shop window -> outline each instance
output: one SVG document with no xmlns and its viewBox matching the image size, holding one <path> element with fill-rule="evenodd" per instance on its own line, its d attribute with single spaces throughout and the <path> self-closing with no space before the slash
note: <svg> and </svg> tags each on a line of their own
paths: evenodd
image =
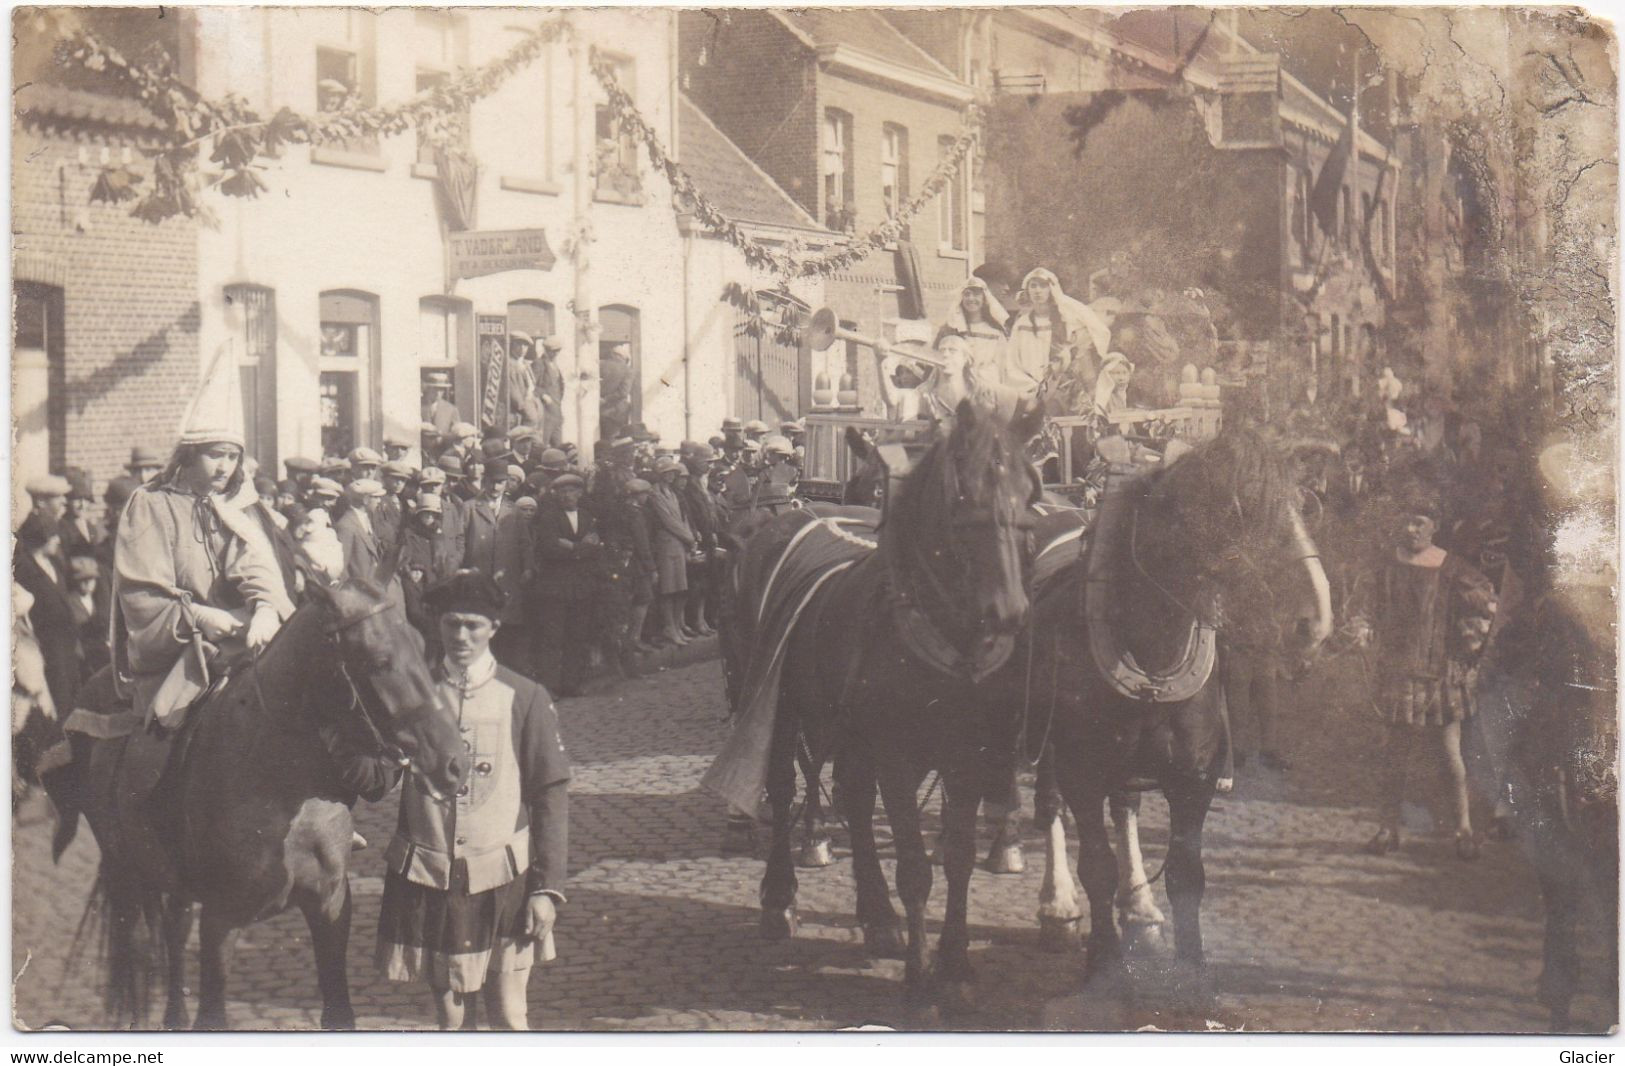
<svg viewBox="0 0 1625 1066">
<path fill-rule="evenodd" d="M 847 232 L 855 226 L 852 133 L 852 115 L 838 109 L 826 109 L 823 133 L 822 166 L 825 225 L 836 232 Z"/>
<path fill-rule="evenodd" d="M 638 160 L 638 143 L 631 129 L 623 125 L 606 102 L 596 106 L 596 199 L 612 202 L 640 204 L 642 189 Z M 616 82 L 629 97 L 636 100 L 635 69 L 631 59 L 612 59 Z"/>
<path fill-rule="evenodd" d="M 469 301 L 443 296 L 429 296 L 419 300 L 418 362 L 421 387 L 426 387 L 431 380 L 450 382 L 444 399 L 457 406 L 460 398 L 473 395 L 472 328 L 472 311 Z"/>
<path fill-rule="evenodd" d="M 379 433 L 379 340 L 377 296 L 356 292 L 326 292 L 320 296 L 319 349 L 319 424 L 324 455 L 344 455 L 357 446 L 376 444 Z"/>
<path fill-rule="evenodd" d="M 277 340 L 275 295 L 272 289 L 251 285 L 233 285 L 225 287 L 226 318 L 238 364 L 245 422 L 245 440 L 250 454 L 257 459 L 262 469 L 275 470 L 278 463 L 276 401 Z"/>
</svg>

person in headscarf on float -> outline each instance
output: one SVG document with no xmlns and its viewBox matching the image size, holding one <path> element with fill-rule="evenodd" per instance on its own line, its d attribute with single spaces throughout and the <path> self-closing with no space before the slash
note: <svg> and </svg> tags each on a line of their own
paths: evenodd
<svg viewBox="0 0 1625 1066">
<path fill-rule="evenodd" d="M 1122 352 L 1111 352 L 1106 357 L 1101 366 L 1094 388 L 1094 414 L 1104 420 L 1119 412 L 1130 408 L 1128 387 L 1133 378 L 1135 367 Z"/>
<path fill-rule="evenodd" d="M 1008 338 L 1004 325 L 1009 317 L 985 280 L 974 276 L 967 280 L 958 302 L 937 334 L 936 342 L 939 348 L 945 337 L 955 334 L 966 342 L 969 367 L 975 380 L 987 387 L 1006 384 L 1005 360 L 1007 356 Z"/>
<path fill-rule="evenodd" d="M 1030 270 L 1023 282 L 1024 306 L 1012 324 L 1006 365 L 1006 382 L 1028 394 L 1042 393 L 1046 410 L 1053 415 L 1085 413 L 1102 360 L 1110 348 L 1110 329 L 1095 311 L 1062 291 L 1055 273 L 1045 268 Z"/>
</svg>

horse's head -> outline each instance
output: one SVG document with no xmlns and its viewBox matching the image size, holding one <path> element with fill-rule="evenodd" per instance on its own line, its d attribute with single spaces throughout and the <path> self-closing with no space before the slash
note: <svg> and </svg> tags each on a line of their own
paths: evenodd
<svg viewBox="0 0 1625 1066">
<path fill-rule="evenodd" d="M 326 627 L 336 640 L 343 665 L 362 705 L 361 709 L 384 741 L 397 747 L 434 794 L 449 797 L 463 782 L 469 769 L 454 715 L 442 700 L 425 664 L 423 640 L 382 588 L 370 581 L 350 580 L 331 587 L 312 581 L 308 589 L 329 615 Z"/>
<path fill-rule="evenodd" d="M 1274 590 L 1283 577 L 1307 576 L 1316 614 L 1308 630 L 1309 645 L 1318 645 L 1331 630 L 1330 588 L 1317 549 L 1304 524 L 1291 463 L 1259 434 L 1249 429 L 1229 429 L 1185 455 L 1155 476 L 1134 524 L 1133 564 L 1148 580 L 1176 599 L 1190 604 L 1206 621 L 1263 619 L 1288 602 Z"/>
<path fill-rule="evenodd" d="M 1025 623 L 1029 607 L 1027 591 L 1028 534 L 1033 520 L 1032 506 L 1041 496 L 1041 482 L 1025 453 L 1026 442 L 1041 426 L 1041 411 L 1020 412 L 1010 423 L 965 401 L 959 405 L 951 432 L 937 440 L 904 481 L 896 499 L 890 502 L 882 537 L 895 567 L 899 566 L 916 593 L 929 589 L 934 598 L 928 609 L 940 611 L 965 652 L 1016 632 Z"/>
</svg>

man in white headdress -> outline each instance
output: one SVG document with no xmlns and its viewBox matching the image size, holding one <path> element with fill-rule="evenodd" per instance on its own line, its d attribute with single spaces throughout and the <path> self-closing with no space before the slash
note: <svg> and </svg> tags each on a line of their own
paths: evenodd
<svg viewBox="0 0 1625 1066">
<path fill-rule="evenodd" d="M 114 555 L 112 649 L 120 688 L 143 716 L 168 724 L 206 687 L 210 662 L 222 648 L 245 645 L 253 652 L 265 647 L 294 609 L 274 553 L 262 530 L 241 508 L 255 497 L 242 491 L 244 438 L 235 360 L 224 348 L 216 356 L 184 418 L 175 452 L 160 475 L 131 494 L 119 525 Z"/>
</svg>

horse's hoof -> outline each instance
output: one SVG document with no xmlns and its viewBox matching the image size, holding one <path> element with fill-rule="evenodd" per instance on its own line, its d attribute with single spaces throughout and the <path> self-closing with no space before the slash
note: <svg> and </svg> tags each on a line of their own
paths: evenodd
<svg viewBox="0 0 1625 1066">
<path fill-rule="evenodd" d="M 191 1020 L 184 1006 L 173 1006 L 166 1009 L 163 1021 L 163 1029 L 171 1031 L 183 1031 L 189 1029 L 191 1025 Z"/>
<path fill-rule="evenodd" d="M 760 931 L 763 938 L 772 941 L 791 939 L 796 935 L 799 922 L 793 905 L 776 910 L 764 910 L 760 919 Z"/>
<path fill-rule="evenodd" d="M 1041 915 L 1039 919 L 1039 933 L 1040 945 L 1044 950 L 1057 953 L 1068 953 L 1077 951 L 1082 946 L 1081 916 L 1069 918 L 1055 916 Z"/>
<path fill-rule="evenodd" d="M 863 925 L 863 933 L 866 953 L 869 957 L 878 959 L 882 958 L 903 959 L 906 955 L 906 942 L 900 929 L 895 921 L 890 923 L 878 923 Z"/>
<path fill-rule="evenodd" d="M 1020 874 L 1026 870 L 1022 850 L 1019 844 L 1010 844 L 1000 847 L 996 847 L 988 854 L 985 864 L 985 869 L 992 874 Z"/>
<path fill-rule="evenodd" d="M 797 857 L 797 866 L 804 868 L 822 868 L 833 864 L 834 860 L 830 840 L 826 838 L 821 838 L 804 844 Z"/>
<path fill-rule="evenodd" d="M 1168 949 L 1166 926 L 1164 921 L 1120 919 L 1121 934 L 1125 951 L 1132 955 L 1156 956 L 1165 954 Z"/>
</svg>

